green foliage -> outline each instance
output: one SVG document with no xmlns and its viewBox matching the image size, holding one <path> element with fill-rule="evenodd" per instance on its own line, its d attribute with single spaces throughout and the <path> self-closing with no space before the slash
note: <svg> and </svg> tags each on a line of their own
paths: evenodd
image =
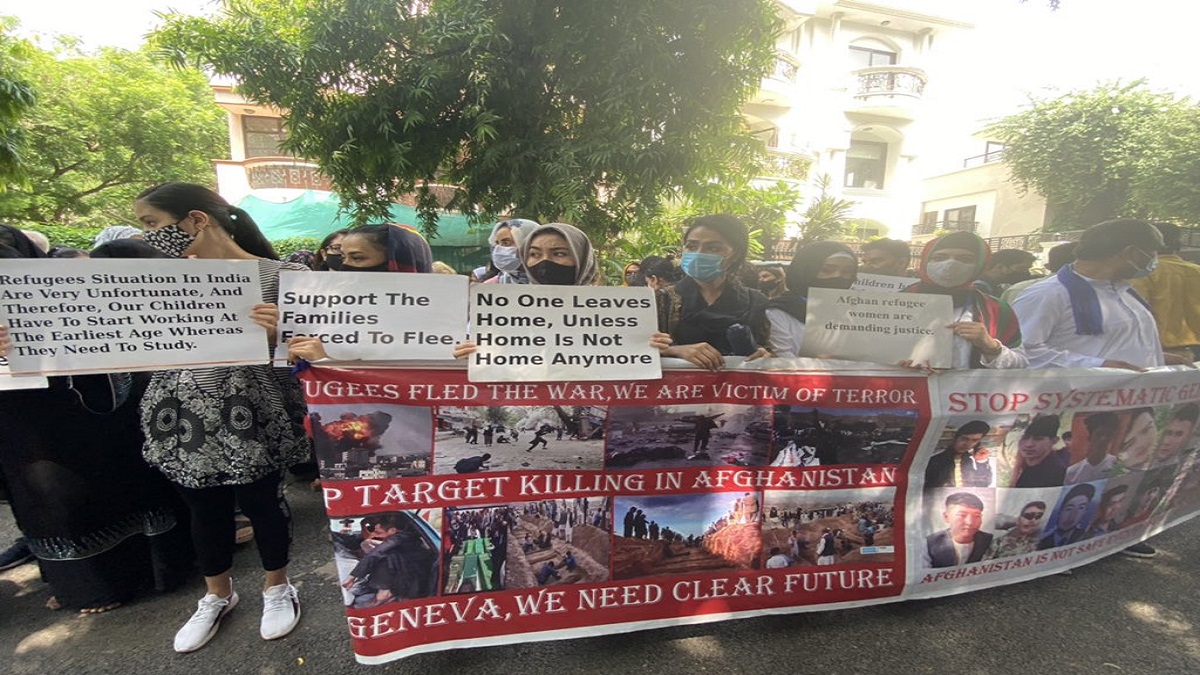
<svg viewBox="0 0 1200 675">
<path fill-rule="evenodd" d="M 23 226 L 23 229 L 33 230 L 46 235 L 52 246 L 68 247 L 88 251 L 92 249 L 95 236 L 102 230 L 104 226 L 71 226 L 52 224 L 31 224 Z"/>
<path fill-rule="evenodd" d="M 32 49 L 28 42 L 13 37 L 9 34 L 16 26 L 16 21 L 10 17 L 0 17 L 0 192 L 4 191 L 9 183 L 18 183 L 23 179 L 22 160 L 27 142 L 26 133 L 21 122 L 36 102 L 35 92 L 30 82 L 30 75 L 26 61 Z"/>
<path fill-rule="evenodd" d="M 855 205 L 854 201 L 837 198 L 829 192 L 831 177 L 824 173 L 815 180 L 820 194 L 810 202 L 801 218 L 801 232 L 798 238 L 800 245 L 818 241 L 837 239 L 845 235 L 849 228 L 850 215 Z"/>
<path fill-rule="evenodd" d="M 0 218 L 22 222 L 70 224 L 127 220 L 131 217 L 133 196 L 150 185 L 172 179 L 213 184 L 212 158 L 228 156 L 225 115 L 215 103 L 205 76 L 197 71 L 179 71 L 153 61 L 147 54 L 108 48 L 90 56 L 65 47 L 56 52 L 31 49 L 29 71 L 37 73 L 38 102 L 25 116 L 23 125 L 28 141 L 24 164 L 29 181 L 0 195 Z"/>
<path fill-rule="evenodd" d="M 1114 82 L 1051 99 L 1031 100 L 1028 109 L 991 125 L 986 132 L 1006 144 L 1004 158 L 1017 185 L 1024 190 L 1033 190 L 1047 199 L 1053 221 L 1046 228 L 1049 232 L 1081 229 L 1111 217 L 1134 216 L 1200 221 L 1200 153 L 1195 149 L 1200 143 L 1200 121 L 1195 104 L 1172 94 L 1152 91 L 1141 80 L 1126 84 Z"/>
<path fill-rule="evenodd" d="M 274 249 L 281 259 L 299 250 L 307 250 L 311 252 L 315 252 L 320 244 L 321 239 L 313 237 L 288 237 L 290 238 L 278 239 L 271 242 Z"/>
<path fill-rule="evenodd" d="M 195 64 L 238 79 L 244 96 L 287 110 L 288 150 L 316 162 L 363 219 L 382 217 L 390 201 L 414 191 L 421 195 L 420 212 L 427 235 L 436 233 L 436 212 L 427 185 L 433 181 L 461 186 L 449 206 L 485 221 L 494 213 L 519 212 L 542 222 L 565 221 L 580 225 L 599 240 L 647 221 L 668 199 L 701 191 L 710 181 L 753 175 L 761 145 L 743 132 L 738 110 L 773 64 L 773 41 L 781 27 L 771 0 L 610 0 L 606 2 L 561 2 L 557 0 L 440 0 L 411 3 L 388 0 L 231 0 L 217 19 L 173 16 L 152 41 L 177 64 Z"/>
</svg>

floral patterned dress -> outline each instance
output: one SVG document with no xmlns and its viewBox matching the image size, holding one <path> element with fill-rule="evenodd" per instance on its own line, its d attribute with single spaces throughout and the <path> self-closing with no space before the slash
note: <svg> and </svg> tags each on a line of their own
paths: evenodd
<svg viewBox="0 0 1200 675">
<path fill-rule="evenodd" d="M 155 372 L 142 402 L 141 424 L 146 440 L 143 453 L 146 461 L 182 487 L 199 488 L 251 483 L 309 458 L 311 445 L 303 427 L 307 412 L 299 382 L 286 370 L 264 364 L 260 365 Z M 263 259 L 258 262 L 264 302 L 277 302 L 279 270 L 306 270 L 302 265 Z"/>
</svg>

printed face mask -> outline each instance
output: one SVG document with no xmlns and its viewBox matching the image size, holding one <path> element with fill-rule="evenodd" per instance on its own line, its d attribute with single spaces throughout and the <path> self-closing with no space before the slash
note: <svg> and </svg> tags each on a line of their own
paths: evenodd
<svg viewBox="0 0 1200 675">
<path fill-rule="evenodd" d="M 503 272 L 512 273 L 518 271 L 521 266 L 521 262 L 517 247 L 511 246 L 497 246 L 493 247 L 491 254 L 491 259 L 494 266 Z"/>
<path fill-rule="evenodd" d="M 529 275 L 540 284 L 549 285 L 574 285 L 577 267 L 558 264 L 548 260 L 544 260 L 528 268 Z"/>
<path fill-rule="evenodd" d="M 179 228 L 177 222 L 146 232 L 143 236 L 143 241 L 171 257 L 182 257 L 183 253 L 194 242 L 195 236 L 188 233 Z"/>
<path fill-rule="evenodd" d="M 976 266 L 971 264 L 952 259 L 941 261 L 926 264 L 926 274 L 933 283 L 946 288 L 954 288 L 962 286 L 973 280 L 975 276 Z"/>
<path fill-rule="evenodd" d="M 722 265 L 725 259 L 722 255 L 694 252 L 684 252 L 681 257 L 681 268 L 686 275 L 698 281 L 711 281 L 723 275 Z"/>
</svg>

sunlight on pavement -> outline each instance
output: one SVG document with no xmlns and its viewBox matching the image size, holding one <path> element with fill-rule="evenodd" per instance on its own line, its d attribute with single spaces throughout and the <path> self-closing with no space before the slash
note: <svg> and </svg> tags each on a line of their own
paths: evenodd
<svg viewBox="0 0 1200 675">
<path fill-rule="evenodd" d="M 37 631 L 22 639 L 14 650 L 15 655 L 23 655 L 42 650 L 61 649 L 66 640 L 76 638 L 91 631 L 91 622 L 84 620 L 76 620 L 85 618 L 71 613 L 66 620 L 60 621 L 53 625 Z"/>
<path fill-rule="evenodd" d="M 1155 604 L 1135 601 L 1125 602 L 1126 610 L 1130 616 L 1146 624 L 1153 629 L 1170 636 L 1178 640 L 1182 648 L 1194 657 L 1200 657 L 1200 640 L 1192 635 L 1193 625 L 1182 613 Z"/>
</svg>

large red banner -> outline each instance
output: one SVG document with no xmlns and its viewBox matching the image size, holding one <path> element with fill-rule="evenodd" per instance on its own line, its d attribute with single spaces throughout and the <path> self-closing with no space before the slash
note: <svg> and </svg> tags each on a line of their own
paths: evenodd
<svg viewBox="0 0 1200 675">
<path fill-rule="evenodd" d="M 470 383 L 463 369 L 313 368 L 303 375 L 354 653 L 364 663 L 379 663 L 422 651 L 610 633 L 774 612 L 808 611 L 954 593 L 1039 576 L 1102 556 L 1193 514 L 1192 425 L 1175 451 L 1161 444 L 1200 397 L 1195 371 L 1140 375 L 950 375 L 932 378 L 901 372 L 877 376 L 843 372 L 669 371 L 658 381 Z M 1133 452 L 1133 426 L 1147 422 L 1130 397 L 1156 396 L 1148 450 Z M 1134 502 L 1153 484 L 1155 501 L 1104 512 L 1105 485 Z M 1041 457 L 1024 450 L 1026 437 L 1047 427 L 1054 412 L 1053 440 Z M 1113 443 L 1095 469 L 1102 435 L 1089 435 L 1088 416 L 1110 425 Z M 1077 431 L 1073 450 L 1064 431 Z"/>
</svg>

